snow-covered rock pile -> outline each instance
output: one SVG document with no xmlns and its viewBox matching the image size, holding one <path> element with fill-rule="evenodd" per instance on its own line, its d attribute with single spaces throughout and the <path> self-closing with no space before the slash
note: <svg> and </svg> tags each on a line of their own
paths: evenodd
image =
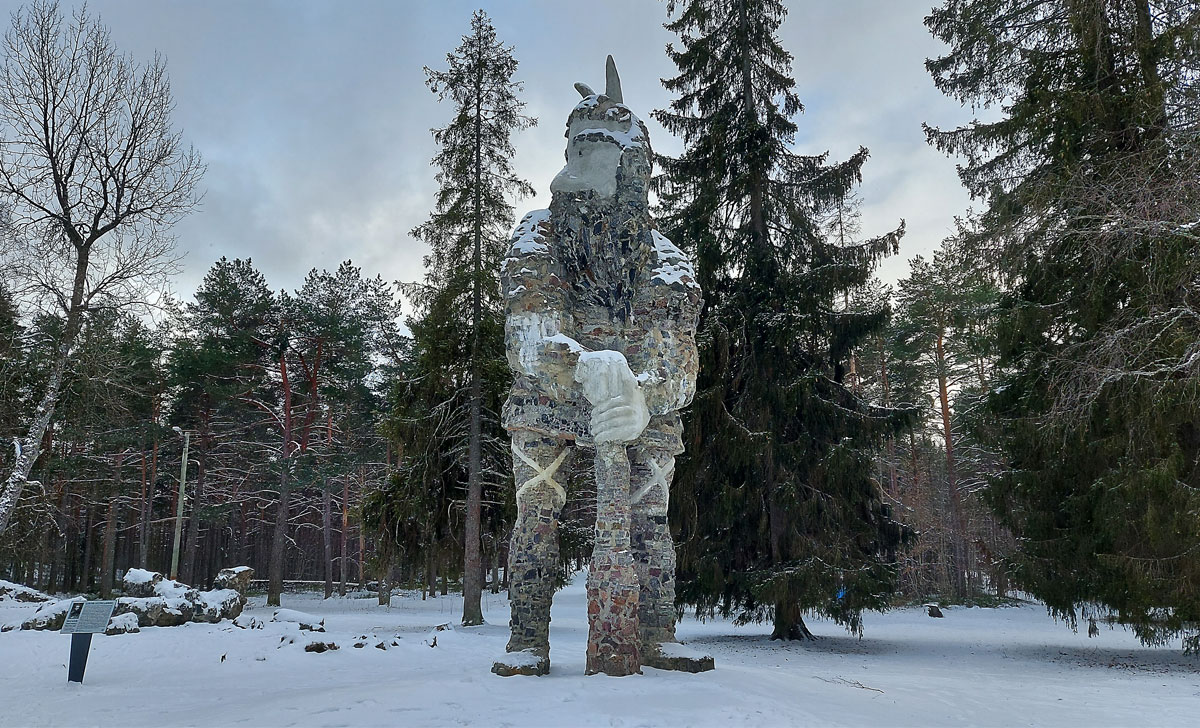
<svg viewBox="0 0 1200 728">
<path fill-rule="evenodd" d="M 130 569 L 123 578 L 123 596 L 118 598 L 110 628 L 115 624 L 128 626 L 128 619 L 118 623 L 117 618 L 127 614 L 136 616 L 137 627 L 175 626 L 189 622 L 217 623 L 226 618 L 233 619 L 240 615 L 246 601 L 244 595 L 235 589 L 229 588 L 201 591 L 174 580 L 164 578 L 162 574 L 141 569 Z M 44 603 L 33 616 L 18 625 L 24 630 L 56 630 L 61 628 L 70 604 L 84 597 Z M 6 631 L 16 628 L 18 624 L 7 624 L 0 631 Z"/>
<path fill-rule="evenodd" d="M 130 569 L 125 575 L 123 581 L 123 591 L 125 595 L 119 598 L 114 615 L 130 613 L 138 614 L 139 626 L 173 626 L 191 621 L 212 623 L 239 616 L 245 603 L 245 597 L 236 590 L 227 588 L 201 591 L 177 581 L 164 578 L 162 574 L 141 569 Z"/>
<path fill-rule="evenodd" d="M 45 594 L 25 586 L 4 580 L 0 580 L 0 602 L 7 601 L 12 601 L 32 603 L 47 602 L 54 600 Z"/>
<path fill-rule="evenodd" d="M 0 627 L 0 632 L 5 632 L 19 628 L 25 630 L 31 629 L 36 630 L 56 630 L 61 629 L 71 604 L 77 601 L 85 601 L 83 596 L 73 598 L 43 603 L 31 617 L 23 622 L 9 623 Z"/>
</svg>

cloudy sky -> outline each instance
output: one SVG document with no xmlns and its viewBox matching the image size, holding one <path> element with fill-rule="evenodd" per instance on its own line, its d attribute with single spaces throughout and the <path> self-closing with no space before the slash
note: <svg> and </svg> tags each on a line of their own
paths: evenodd
<svg viewBox="0 0 1200 728">
<path fill-rule="evenodd" d="M 649 124 L 655 150 L 672 153 L 681 145 L 652 121 L 649 112 L 670 102 L 659 80 L 675 73 L 663 50 L 674 37 L 663 28 L 667 3 L 659 0 L 249 0 L 94 0 L 88 5 L 111 29 L 117 46 L 142 60 L 159 51 L 165 55 L 177 105 L 175 120 L 208 164 L 202 208 L 176 227 L 185 267 L 175 289 L 186 297 L 218 256 L 251 257 L 274 288 L 296 288 L 309 268 L 334 268 L 345 258 L 390 281 L 420 278 L 424 247 L 407 234 L 429 214 L 435 189 L 430 128 L 445 124 L 453 110 L 424 87 L 423 65 L 438 67 L 468 29 L 471 11 L 481 6 L 491 15 L 501 39 L 515 47 L 527 110 L 540 124 L 516 137 L 516 168 L 538 191 L 536 198 L 516 201 L 517 213 L 549 204 L 548 183 L 562 164 L 564 122 L 577 97 L 573 81 L 602 86 L 605 54 L 613 53 L 621 71 L 625 100 Z M 806 112 L 799 119 L 798 151 L 846 157 L 861 145 L 872 150 L 862 191 L 864 232 L 882 232 L 906 218 L 909 232 L 899 256 L 885 263 L 880 274 L 888 282 L 904 275 L 909 257 L 935 247 L 970 203 L 955 177 L 954 162 L 924 144 L 921 122 L 950 126 L 969 120 L 971 113 L 936 92 L 922 63 L 943 50 L 921 24 L 934 0 L 791 0 L 780 38 L 795 58 L 793 72 Z M 0 0 L 0 7 L 11 13 L 20 3 Z"/>
</svg>

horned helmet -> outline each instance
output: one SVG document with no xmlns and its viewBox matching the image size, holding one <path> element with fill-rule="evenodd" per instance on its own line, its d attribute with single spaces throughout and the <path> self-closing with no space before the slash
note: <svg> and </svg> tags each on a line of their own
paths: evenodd
<svg viewBox="0 0 1200 728">
<path fill-rule="evenodd" d="M 646 204 L 653 157 L 648 131 L 644 123 L 624 104 L 620 80 L 613 58 L 609 54 L 606 65 L 606 91 L 599 95 L 586 84 L 576 82 L 575 87 L 583 98 L 573 109 L 567 121 L 566 165 L 552 182 L 550 188 L 553 195 L 589 196 L 603 200 L 619 197 Z"/>
</svg>

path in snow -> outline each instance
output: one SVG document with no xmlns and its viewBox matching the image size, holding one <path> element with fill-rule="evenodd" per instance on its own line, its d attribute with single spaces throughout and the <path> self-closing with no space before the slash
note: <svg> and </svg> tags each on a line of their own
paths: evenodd
<svg viewBox="0 0 1200 728">
<path fill-rule="evenodd" d="M 323 599 L 313 595 L 284 595 L 284 606 L 324 617 L 326 634 L 301 633 L 295 623 L 267 623 L 263 629 L 241 630 L 228 623 L 144 629 L 138 634 L 95 637 L 83 686 L 65 682 L 69 637 L 47 632 L 0 633 L 0 726 L 256 726 L 694 726 L 903 725 L 1196 726 L 1200 715 L 1200 658 L 1183 655 L 1178 648 L 1142 648 L 1128 631 L 1105 629 L 1093 640 L 1051 621 L 1041 607 L 947 610 L 945 619 L 930 619 L 920 608 L 867 616 L 866 636 L 860 641 L 827 621 L 809 623 L 821 639 L 813 644 L 783 644 L 768 641 L 769 625 L 734 626 L 725 621 L 682 621 L 679 638 L 716 656 L 717 670 L 697 675 L 656 671 L 628 678 L 584 677 L 586 630 L 583 581 L 579 579 L 556 596 L 552 626 L 552 673 L 542 678 L 500 678 L 488 672 L 494 656 L 504 651 L 508 607 L 503 595 L 485 594 L 486 626 L 435 631 L 435 625 L 458 622 L 461 598 L 395 598 L 391 609 L 376 606 L 374 599 Z M 0 624 L 18 620 L 34 610 L 34 605 L 0 602 Z M 337 642 L 339 650 L 317 654 L 302 651 L 313 640 Z M 246 614 L 266 622 L 272 614 L 258 597 Z"/>
</svg>

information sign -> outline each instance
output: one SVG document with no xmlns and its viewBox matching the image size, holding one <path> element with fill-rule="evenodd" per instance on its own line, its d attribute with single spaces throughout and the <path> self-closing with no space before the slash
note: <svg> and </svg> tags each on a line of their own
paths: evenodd
<svg viewBox="0 0 1200 728">
<path fill-rule="evenodd" d="M 75 602 L 71 606 L 60 633 L 65 634 L 92 634 L 105 632 L 116 605 L 116 600 Z"/>
<path fill-rule="evenodd" d="M 82 683 L 93 634 L 105 631 L 116 605 L 116 600 L 72 602 L 62 627 L 60 633 L 72 635 L 72 640 L 68 673 L 68 681 Z"/>
</svg>

